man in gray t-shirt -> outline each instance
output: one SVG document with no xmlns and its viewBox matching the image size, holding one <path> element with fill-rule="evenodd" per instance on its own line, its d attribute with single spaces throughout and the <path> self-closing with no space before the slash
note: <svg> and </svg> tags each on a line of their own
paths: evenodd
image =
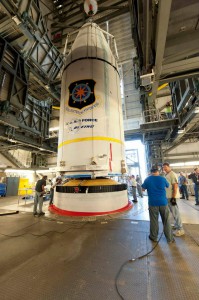
<svg viewBox="0 0 199 300">
<path fill-rule="evenodd" d="M 175 225 L 174 226 L 176 230 L 174 233 L 175 236 L 180 236 L 184 235 L 184 232 L 180 215 L 179 209 L 177 204 L 176 199 L 180 198 L 180 195 L 178 185 L 178 179 L 176 173 L 172 171 L 171 167 L 170 167 L 169 163 L 165 162 L 163 165 L 163 170 L 164 170 L 166 174 L 166 178 L 170 185 L 169 186 L 166 190 L 166 194 L 168 201 L 168 205 L 171 212 L 175 221 Z"/>
</svg>

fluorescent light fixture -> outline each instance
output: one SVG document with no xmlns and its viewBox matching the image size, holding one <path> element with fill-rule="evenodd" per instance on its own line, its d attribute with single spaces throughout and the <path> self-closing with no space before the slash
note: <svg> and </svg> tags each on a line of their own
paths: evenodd
<svg viewBox="0 0 199 300">
<path fill-rule="evenodd" d="M 43 169 L 45 170 L 36 170 L 36 173 L 48 173 L 52 172 L 48 169 Z"/>
<path fill-rule="evenodd" d="M 59 127 L 52 127 L 48 129 L 50 130 L 48 131 L 59 131 Z"/>
<path fill-rule="evenodd" d="M 12 17 L 13 21 L 18 25 L 22 24 L 21 23 L 20 18 L 19 20 L 18 15 L 17 17 L 16 15 Z"/>
<path fill-rule="evenodd" d="M 171 163 L 170 166 L 176 167 L 180 167 L 183 166 L 181 167 L 188 166 L 194 166 L 199 165 L 199 161 L 191 161 L 189 162 L 183 162 L 175 163 Z"/>
<path fill-rule="evenodd" d="M 199 113 L 199 107 L 197 107 L 196 109 L 195 107 L 194 113 Z"/>
<path fill-rule="evenodd" d="M 5 172 L 8 173 L 19 173 L 17 174 L 22 173 L 32 173 L 36 172 L 32 170 L 28 170 L 14 169 L 6 169 Z"/>
<path fill-rule="evenodd" d="M 184 163 L 182 162 L 178 163 L 171 163 L 170 166 L 177 167 L 185 166 L 184 165 Z"/>
<path fill-rule="evenodd" d="M 182 134 L 186 131 L 184 129 L 180 129 L 179 131 L 178 129 L 178 134 Z"/>
<path fill-rule="evenodd" d="M 188 165 L 199 165 L 199 161 L 194 161 L 190 162 L 186 162 L 183 164 Z"/>
</svg>

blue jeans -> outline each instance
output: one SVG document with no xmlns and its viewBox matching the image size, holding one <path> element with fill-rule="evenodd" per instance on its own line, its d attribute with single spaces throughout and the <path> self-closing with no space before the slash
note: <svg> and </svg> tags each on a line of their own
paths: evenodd
<svg viewBox="0 0 199 300">
<path fill-rule="evenodd" d="M 143 197 L 143 194 L 142 189 L 140 184 L 137 184 L 137 188 L 138 194 L 140 197 Z"/>
<path fill-rule="evenodd" d="M 181 189 L 182 194 L 182 198 L 186 198 L 188 201 L 189 195 L 188 196 L 187 186 L 186 185 L 182 185 L 180 189 Z"/>
<path fill-rule="evenodd" d="M 199 185 L 194 184 L 195 198 L 196 204 L 199 204 Z"/>
<path fill-rule="evenodd" d="M 178 206 L 176 204 L 175 206 L 171 205 L 170 200 L 169 198 L 168 201 L 168 205 L 169 209 L 172 214 L 173 217 L 175 221 L 175 224 L 174 224 L 177 230 L 179 230 L 183 229 L 182 223 L 179 210 Z"/>
<path fill-rule="evenodd" d="M 53 203 L 54 194 L 54 190 L 52 187 L 50 190 L 50 198 L 49 205 L 52 205 Z"/>
<path fill-rule="evenodd" d="M 33 212 L 36 213 L 37 211 L 37 207 L 39 204 L 39 208 L 38 213 L 41 213 L 42 212 L 43 200 L 43 195 L 41 196 L 40 197 L 41 193 L 42 192 L 39 192 L 35 191 L 34 205 L 34 209 Z"/>
<path fill-rule="evenodd" d="M 132 186 L 132 192 L 133 200 L 136 201 L 137 201 L 136 188 L 137 187 Z"/>
<path fill-rule="evenodd" d="M 171 226 L 169 218 L 169 210 L 167 205 L 165 206 L 149 206 L 150 225 L 150 236 L 153 240 L 157 240 L 158 238 L 159 224 L 158 222 L 159 212 L 162 220 L 164 233 L 168 242 L 172 241 L 173 239 L 173 235 Z"/>
</svg>

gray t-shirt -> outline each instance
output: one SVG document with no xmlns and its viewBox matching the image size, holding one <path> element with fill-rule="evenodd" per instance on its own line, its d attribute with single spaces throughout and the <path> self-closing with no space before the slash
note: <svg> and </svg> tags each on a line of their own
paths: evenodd
<svg viewBox="0 0 199 300">
<path fill-rule="evenodd" d="M 179 184 L 178 183 L 178 178 L 176 173 L 172 171 L 170 171 L 167 175 L 166 173 L 166 178 L 169 183 L 169 187 L 167 188 L 166 189 L 166 195 L 168 199 L 172 198 L 173 186 L 171 186 L 175 183 Z M 176 198 L 180 198 L 179 188 L 177 186 L 177 191 L 175 199 Z"/>
</svg>

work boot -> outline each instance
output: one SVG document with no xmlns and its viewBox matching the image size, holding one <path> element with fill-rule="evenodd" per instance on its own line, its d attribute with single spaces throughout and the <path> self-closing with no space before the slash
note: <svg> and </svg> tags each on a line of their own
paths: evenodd
<svg viewBox="0 0 199 300">
<path fill-rule="evenodd" d="M 42 216 L 45 215 L 45 212 L 42 212 L 38 214 L 38 216 Z"/>
<path fill-rule="evenodd" d="M 178 237 L 179 237 L 185 234 L 184 230 L 182 229 L 178 230 L 176 230 L 173 234 Z"/>
</svg>

